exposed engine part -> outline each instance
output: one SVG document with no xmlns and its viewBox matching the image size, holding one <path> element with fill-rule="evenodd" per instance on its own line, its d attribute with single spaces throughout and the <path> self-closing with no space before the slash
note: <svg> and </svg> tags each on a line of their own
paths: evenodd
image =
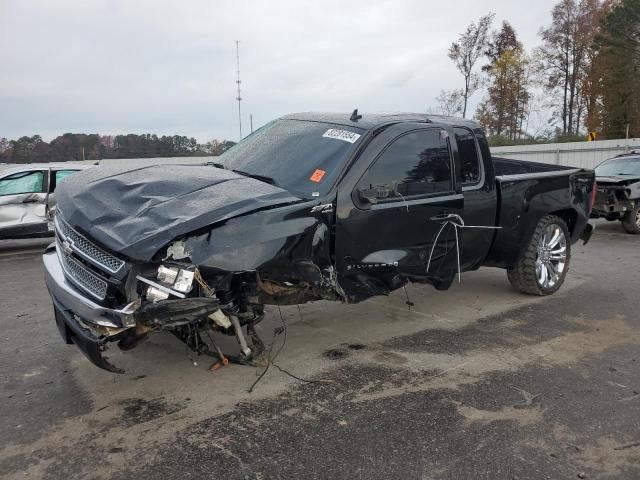
<svg viewBox="0 0 640 480">
<path fill-rule="evenodd" d="M 232 325 L 232 321 L 219 309 L 207 317 L 212 320 L 215 324 L 224 329 L 229 329 Z"/>
<path fill-rule="evenodd" d="M 108 326 L 98 325 L 87 322 L 76 315 L 73 316 L 74 320 L 87 329 L 91 330 L 95 334 L 102 337 L 107 338 L 117 338 L 129 329 L 129 327 L 117 328 L 112 327 Z"/>
<path fill-rule="evenodd" d="M 262 280 L 259 274 L 256 274 L 257 287 L 269 295 L 276 297 L 286 296 L 299 293 L 301 291 L 309 289 L 309 285 L 305 283 L 300 286 L 288 285 L 275 282 L 268 280 Z"/>
<path fill-rule="evenodd" d="M 314 292 L 311 286 L 307 283 L 293 284 L 278 282 L 266 279 L 263 280 L 257 272 L 256 274 L 255 295 L 250 296 L 254 303 L 262 304 L 291 305 L 305 303 L 311 299 L 316 299 L 323 298 L 318 292 Z"/>
<path fill-rule="evenodd" d="M 250 324 L 247 328 L 247 332 L 252 342 L 253 347 L 252 350 L 252 354 L 254 359 L 258 357 L 265 352 L 265 347 L 263 342 L 256 332 L 255 328 L 255 324 Z"/>
<path fill-rule="evenodd" d="M 147 296 L 150 300 L 155 301 L 159 301 L 166 300 L 170 294 L 183 299 L 187 296 L 183 293 L 175 290 L 165 286 L 152 280 L 146 278 L 140 275 L 135 278 L 139 281 L 148 285 L 153 288 L 152 293 L 147 290 Z M 160 293 L 164 293 L 166 296 L 164 297 L 160 296 Z"/>
<path fill-rule="evenodd" d="M 211 288 L 203 278 L 198 268 L 196 268 L 194 272 L 194 279 L 200 287 L 203 293 L 207 297 L 212 297 L 215 295 L 215 291 Z"/>
<path fill-rule="evenodd" d="M 211 366 L 211 370 L 215 370 L 216 365 L 220 365 L 216 368 L 220 368 L 221 366 L 225 366 L 229 363 L 229 359 L 225 356 L 221 349 L 213 339 L 211 337 L 211 341 L 214 348 L 219 358 L 219 361 L 215 363 L 215 364 Z"/>
<path fill-rule="evenodd" d="M 208 355 L 215 355 L 210 350 L 202 338 L 197 328 L 193 328 L 189 325 L 171 330 L 172 333 L 180 340 L 187 345 L 187 347 L 199 355 L 205 354 Z"/>
<path fill-rule="evenodd" d="M 240 345 L 242 354 L 246 357 L 250 357 L 252 352 L 248 345 L 243 333 L 239 320 L 236 316 L 231 316 L 230 318 L 234 328 L 238 341 Z"/>
<path fill-rule="evenodd" d="M 191 253 L 185 247 L 184 241 L 175 241 L 168 247 L 166 256 L 163 260 L 171 259 L 176 260 L 182 260 L 190 257 Z"/>
<path fill-rule="evenodd" d="M 243 338 L 245 347 L 241 347 L 243 350 L 240 355 L 228 355 L 223 352 L 212 336 L 207 333 L 209 339 L 209 343 L 205 342 L 200 334 L 206 330 L 194 325 L 186 325 L 170 330 L 172 334 L 186 345 L 190 350 L 198 355 L 206 355 L 217 359 L 216 363 L 211 366 L 211 370 L 215 370 L 230 363 L 230 362 L 243 365 L 253 365 L 255 357 L 261 353 L 264 349 L 264 345 L 251 325 L 247 327 L 248 332 L 253 343 L 253 349 L 246 344 L 241 328 L 239 338 Z M 197 363 L 190 357 L 194 364 Z"/>
<path fill-rule="evenodd" d="M 134 317 L 139 324 L 157 327 L 163 329 L 171 329 L 179 326 L 193 323 L 205 318 L 220 308 L 218 301 L 213 298 L 206 298 L 199 297 L 193 298 L 160 301 L 155 303 L 148 303 L 143 306 L 134 313 Z"/>
<path fill-rule="evenodd" d="M 215 293 L 220 303 L 221 307 L 226 313 L 230 315 L 239 312 L 239 306 L 237 302 L 237 292 L 230 290 L 220 290 Z"/>
<path fill-rule="evenodd" d="M 146 338 L 148 333 L 152 330 L 152 327 L 147 325 L 137 324 L 134 328 L 127 330 L 123 337 L 118 341 L 118 346 L 121 350 L 126 351 L 130 350 L 134 348 L 140 344 Z"/>
<path fill-rule="evenodd" d="M 333 288 L 338 297 L 341 301 L 345 302 L 347 298 L 347 295 L 341 286 L 338 281 L 336 270 L 333 266 L 331 266 L 325 269 L 326 275 L 323 276 L 324 281 L 328 288 Z"/>
</svg>

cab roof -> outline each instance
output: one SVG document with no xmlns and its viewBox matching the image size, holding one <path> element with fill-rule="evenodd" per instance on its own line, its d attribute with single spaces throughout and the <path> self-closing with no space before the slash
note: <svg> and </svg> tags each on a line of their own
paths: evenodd
<svg viewBox="0 0 640 480">
<path fill-rule="evenodd" d="M 396 123 L 430 123 L 435 125 L 450 126 L 462 126 L 473 129 L 479 128 L 479 124 L 474 121 L 454 117 L 417 113 L 393 113 L 389 114 L 360 112 L 361 117 L 356 121 L 351 121 L 352 114 L 348 113 L 326 113 L 305 112 L 290 114 L 280 118 L 282 119 L 306 121 L 326 123 L 347 126 L 361 129 L 365 131 Z"/>
</svg>

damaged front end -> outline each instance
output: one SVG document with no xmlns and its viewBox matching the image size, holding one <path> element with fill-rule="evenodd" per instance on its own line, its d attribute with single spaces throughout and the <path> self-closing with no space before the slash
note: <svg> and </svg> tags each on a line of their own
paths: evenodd
<svg viewBox="0 0 640 480">
<path fill-rule="evenodd" d="M 111 372 L 122 373 L 123 370 L 111 364 L 106 356 L 107 349 L 111 343 L 116 343 L 121 350 L 130 350 L 135 347 L 152 332 L 170 332 L 197 354 L 214 356 L 224 365 L 230 360 L 240 363 L 249 363 L 261 354 L 263 347 L 255 332 L 254 327 L 263 317 L 263 308 L 258 305 L 240 305 L 230 292 L 215 291 L 206 285 L 197 268 L 191 267 L 178 268 L 175 264 L 161 265 L 154 276 L 146 274 L 136 274 L 136 299 L 122 309 L 109 308 L 94 302 L 81 294 L 68 275 L 58 257 L 56 250 L 51 248 L 44 255 L 46 281 L 54 303 L 56 323 L 66 343 L 75 343 L 95 365 Z M 236 336 L 241 352 L 237 355 L 225 355 L 210 335 L 208 343 L 203 340 L 202 335 L 216 332 Z"/>
<path fill-rule="evenodd" d="M 43 255 L 46 282 L 54 303 L 56 322 L 66 343 L 75 343 L 95 365 L 112 372 L 123 373 L 109 361 L 106 354 L 109 344 L 116 343 L 121 350 L 130 350 L 154 332 L 170 332 L 198 355 L 211 355 L 221 366 L 230 361 L 249 365 L 259 360 L 265 348 L 254 327 L 264 317 L 264 306 L 298 304 L 320 299 L 343 299 L 331 264 L 328 219 L 317 213 L 311 215 L 308 206 L 288 205 L 276 210 L 271 209 L 227 220 L 219 225 L 181 236 L 167 245 L 150 258 L 136 261 L 126 260 L 93 242 L 88 236 L 72 227 L 59 214 L 55 220 L 56 242 Z M 214 333 L 234 336 L 238 343 L 238 353 L 223 352 L 214 339 Z"/>
<path fill-rule="evenodd" d="M 625 213 L 634 209 L 636 200 L 631 198 L 632 194 L 631 190 L 627 185 L 608 184 L 603 182 L 598 184 L 597 194 L 593 210 L 591 216 L 595 218 L 605 218 L 609 220 L 620 220 Z"/>
</svg>

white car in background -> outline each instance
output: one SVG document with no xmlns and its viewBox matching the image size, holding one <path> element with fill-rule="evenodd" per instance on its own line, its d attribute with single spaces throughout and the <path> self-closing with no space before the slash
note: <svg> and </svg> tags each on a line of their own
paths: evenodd
<svg viewBox="0 0 640 480">
<path fill-rule="evenodd" d="M 51 215 L 55 208 L 55 190 L 58 184 L 66 177 L 84 169 L 92 167 L 91 165 L 61 162 L 59 163 L 24 164 L 0 164 L 0 239 L 8 239 L 41 237 L 51 235 L 53 230 L 50 226 Z"/>
</svg>

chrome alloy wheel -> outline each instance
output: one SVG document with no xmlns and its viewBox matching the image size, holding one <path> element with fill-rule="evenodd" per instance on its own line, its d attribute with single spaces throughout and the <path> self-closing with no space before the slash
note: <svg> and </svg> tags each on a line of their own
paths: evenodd
<svg viewBox="0 0 640 480">
<path fill-rule="evenodd" d="M 538 283 L 542 288 L 549 289 L 554 287 L 559 282 L 566 267 L 567 251 L 567 240 L 563 229 L 559 226 L 555 224 L 551 224 L 546 227 L 537 251 L 537 258 L 535 263 L 536 275 Z"/>
<path fill-rule="evenodd" d="M 640 208 L 636 213 L 636 224 L 640 229 Z"/>
</svg>

